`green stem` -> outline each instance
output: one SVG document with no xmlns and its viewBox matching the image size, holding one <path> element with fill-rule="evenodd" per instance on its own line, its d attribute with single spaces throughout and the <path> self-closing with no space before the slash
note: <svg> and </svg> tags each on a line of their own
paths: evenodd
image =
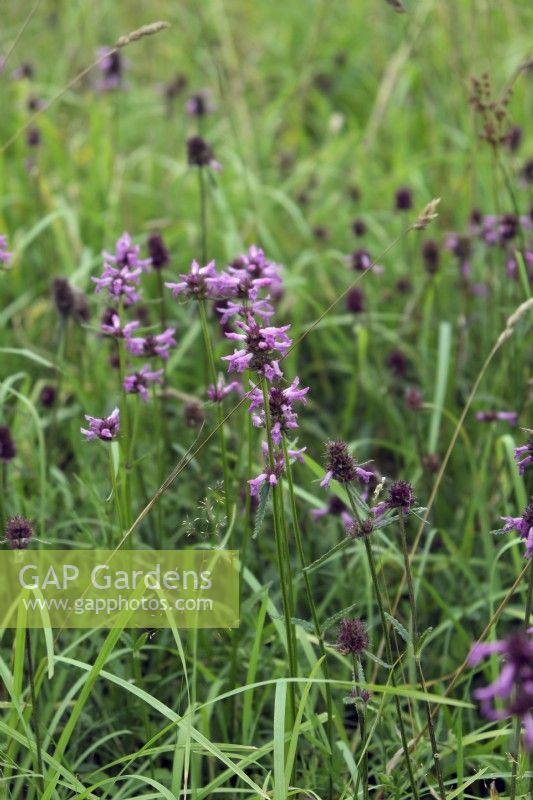
<svg viewBox="0 0 533 800">
<path fill-rule="evenodd" d="M 292 620 L 293 614 L 293 608 L 290 587 L 291 582 L 290 571 L 290 565 L 287 555 L 288 549 L 286 545 L 286 532 L 284 524 L 283 499 L 280 493 L 280 484 L 275 484 L 272 489 L 274 526 L 276 549 L 282 596 L 289 665 L 289 677 L 293 678 L 297 677 L 296 649 L 295 645 L 294 628 Z M 265 415 L 265 423 L 269 466 L 270 470 L 274 470 L 275 462 L 273 446 L 271 435 L 271 425 L 268 384 L 266 379 L 262 378 L 262 387 Z M 289 728 L 295 718 L 296 709 L 295 690 L 295 683 L 289 682 L 289 705 L 291 718 Z"/>
<path fill-rule="evenodd" d="M 368 800 L 369 796 L 368 777 L 368 749 L 365 742 L 366 730 L 366 716 L 365 703 L 359 696 L 356 708 L 358 717 L 361 748 L 363 748 L 362 769 L 363 796 L 364 800 Z M 354 682 L 357 681 L 358 675 L 360 671 L 360 662 L 358 657 L 354 655 L 353 658 Z M 358 792 L 358 787 L 356 787 L 356 795 Z"/>
<path fill-rule="evenodd" d="M 230 492 L 231 486 L 228 462 L 227 457 L 225 437 L 223 407 L 221 402 L 216 402 L 219 440 L 221 452 L 225 501 L 225 508 L 227 523 L 229 525 L 231 518 L 231 503 Z M 212 343 L 210 337 L 205 302 L 203 299 L 198 302 L 202 330 L 208 361 L 209 372 L 211 381 L 216 388 L 217 383 L 217 377 Z"/>
<path fill-rule="evenodd" d="M 327 733 L 330 752 L 330 768 L 328 772 L 329 780 L 329 797 L 333 799 L 333 748 L 334 744 L 333 737 L 333 709 L 329 669 L 323 636 L 313 595 L 309 576 L 306 570 L 306 563 L 297 511 L 292 472 L 285 436 L 283 439 L 283 451 L 291 508 L 292 524 L 300 566 L 302 571 L 308 604 L 311 613 L 319 648 L 320 655 L 322 659 L 322 669 L 325 681 L 326 706 L 327 712 Z"/>
<path fill-rule="evenodd" d="M 515 723 L 514 742 L 514 746 L 512 756 L 512 771 L 511 775 L 510 800 L 516 799 L 518 762 L 520 754 L 521 734 L 521 720 L 518 716 Z M 530 561 L 528 578 L 527 593 L 524 620 L 524 630 L 529 628 L 533 605 L 533 559 Z M 530 794 L 533 798 L 533 778 L 531 778 Z M 531 767 L 533 772 L 533 759 L 531 759 Z"/>
<path fill-rule="evenodd" d="M 201 262 L 203 267 L 207 262 L 207 254 L 208 250 L 207 241 L 207 203 L 204 171 L 200 166 L 198 169 L 199 188 L 200 202 L 200 215 L 201 237 Z"/>
<path fill-rule="evenodd" d="M 374 559 L 370 542 L 368 536 L 364 536 L 363 540 L 372 581 L 377 602 L 383 631 L 383 635 L 387 660 L 390 665 L 390 677 L 393 688 L 397 687 L 394 671 L 394 664 L 389 632 L 379 585 Z M 410 757 L 408 743 L 402 716 L 400 702 L 396 693 L 394 696 L 402 745 L 412 793 L 412 800 L 418 800 L 419 797 Z M 348 495 L 351 507 L 355 517 L 360 521 L 360 515 L 350 490 L 348 490 Z"/>
<path fill-rule="evenodd" d="M 422 691 L 426 694 L 426 685 L 422 669 L 420 657 L 417 650 L 419 638 L 415 596 L 412 578 L 405 526 L 404 515 L 400 512 L 399 517 L 400 523 L 401 541 L 405 572 L 411 612 L 414 658 L 415 666 L 418 678 Z M 446 796 L 440 760 L 434 728 L 433 719 L 429 702 L 425 702 L 429 733 L 432 750 L 432 754 L 440 793 L 442 800 L 446 800 Z"/>
<path fill-rule="evenodd" d="M 44 793 L 44 776 L 42 756 L 42 747 L 40 731 L 40 721 L 39 706 L 37 696 L 35 689 L 35 682 L 33 666 L 33 662 L 31 648 L 31 638 L 29 629 L 26 629 L 26 649 L 31 701 L 32 705 L 32 714 L 35 737 L 37 758 L 37 770 L 39 774 L 38 783 L 41 794 Z"/>
<path fill-rule="evenodd" d="M 121 430 L 120 443 L 121 455 L 120 464 L 122 483 L 123 505 L 123 523 L 126 529 L 130 528 L 131 520 L 131 496 L 130 473 L 130 425 L 128 401 L 128 397 L 123 385 L 126 372 L 126 357 L 125 342 L 124 338 L 118 337 L 119 364 L 119 374 L 121 398 L 120 418 L 121 424 Z M 121 328 L 123 320 L 123 307 L 121 301 L 119 306 L 118 313 Z"/>
</svg>

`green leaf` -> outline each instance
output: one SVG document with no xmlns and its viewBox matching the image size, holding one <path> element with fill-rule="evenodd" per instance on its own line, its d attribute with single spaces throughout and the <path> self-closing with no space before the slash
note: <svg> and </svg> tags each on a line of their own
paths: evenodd
<svg viewBox="0 0 533 800">
<path fill-rule="evenodd" d="M 391 615 L 385 611 L 385 616 L 390 623 L 403 640 L 408 644 L 412 643 L 411 642 L 411 637 L 409 633 L 401 623 Z"/>
<path fill-rule="evenodd" d="M 328 551 L 321 557 L 305 567 L 304 570 L 309 573 L 313 571 L 327 561 L 330 557 L 344 549 L 349 544 L 354 541 L 351 537 L 347 536 Z"/>
<path fill-rule="evenodd" d="M 254 529 L 252 539 L 256 539 L 260 532 L 262 527 L 266 511 L 268 498 L 270 491 L 270 484 L 264 483 L 261 489 L 259 504 L 256 512 Z"/>
</svg>

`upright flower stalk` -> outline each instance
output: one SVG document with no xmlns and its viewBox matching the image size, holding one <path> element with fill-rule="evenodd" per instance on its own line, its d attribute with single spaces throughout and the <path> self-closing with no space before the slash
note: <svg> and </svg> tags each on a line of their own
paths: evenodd
<svg viewBox="0 0 533 800">
<path fill-rule="evenodd" d="M 394 672 L 394 665 L 393 654 L 388 626 L 371 545 L 369 538 L 374 526 L 373 518 L 362 520 L 355 488 L 357 484 L 368 487 L 373 474 L 359 465 L 349 452 L 346 443 L 342 441 L 331 441 L 326 444 L 326 473 L 321 483 L 322 487 L 327 487 L 332 480 L 336 480 L 343 485 L 346 490 L 355 522 L 353 528 L 354 535 L 363 540 L 372 582 L 377 603 L 384 637 L 386 658 L 390 666 L 390 679 L 394 689 L 397 685 Z M 418 800 L 418 792 L 412 766 L 407 738 L 398 696 L 394 694 L 402 747 L 406 764 L 413 800 Z"/>
<path fill-rule="evenodd" d="M 404 518 L 404 508 L 410 508 L 414 499 L 409 485 L 404 482 L 399 481 L 391 487 L 391 496 L 400 484 L 402 490 L 405 486 L 404 498 L 399 498 L 400 502 L 404 499 L 406 504 L 398 506 L 401 543 L 411 614 L 414 661 L 417 675 L 422 691 L 426 694 L 426 685 L 421 664 L 419 645 L 419 635 L 416 606 L 416 601 L 413 584 Z M 435 733 L 432 712 L 429 704 L 426 700 L 425 706 L 433 759 L 441 798 L 445 800 L 446 796 L 442 771 Z"/>
</svg>

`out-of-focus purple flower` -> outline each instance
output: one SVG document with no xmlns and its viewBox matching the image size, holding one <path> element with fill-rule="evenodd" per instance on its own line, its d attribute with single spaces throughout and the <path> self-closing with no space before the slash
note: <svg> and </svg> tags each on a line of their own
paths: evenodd
<svg viewBox="0 0 533 800">
<path fill-rule="evenodd" d="M 533 637 L 530 632 L 514 634 L 505 640 L 500 640 L 489 643 L 476 643 L 472 648 L 468 659 L 471 666 L 475 666 L 493 654 L 501 655 L 503 662 L 501 672 L 496 680 L 487 686 L 474 691 L 474 696 L 480 703 L 480 707 L 484 716 L 493 721 L 501 720 L 513 715 L 519 718 L 524 727 L 524 743 L 527 750 L 533 753 Z M 501 707 L 495 705 L 500 701 Z"/>
<path fill-rule="evenodd" d="M 174 297 L 182 294 L 189 298 L 193 298 L 198 300 L 202 300 L 208 297 L 214 297 L 219 296 L 219 292 L 220 278 L 216 271 L 215 261 L 211 261 L 205 266 L 201 267 L 197 261 L 193 260 L 191 267 L 190 272 L 186 274 L 180 274 L 181 281 L 177 282 L 165 282 L 165 286 L 171 290 Z"/>
<path fill-rule="evenodd" d="M 43 386 L 39 396 L 39 401 L 41 405 L 45 408 L 51 408 L 55 405 L 57 394 L 56 388 L 52 385 L 48 384 L 48 385 Z"/>
<path fill-rule="evenodd" d="M 12 71 L 11 76 L 12 80 L 18 80 L 22 79 L 31 80 L 34 75 L 34 70 L 33 65 L 28 62 L 24 62 L 18 67 Z"/>
<path fill-rule="evenodd" d="M 386 364 L 393 375 L 398 378 L 405 376 L 409 365 L 409 360 L 401 350 L 395 349 L 387 357 Z"/>
<path fill-rule="evenodd" d="M 268 465 L 256 478 L 248 480 L 251 496 L 255 497 L 259 496 L 262 486 L 266 483 L 271 487 L 278 484 L 285 467 L 285 461 L 283 453 L 281 449 L 275 449 L 274 453 L 273 466 Z M 303 461 L 303 454 L 306 448 L 299 449 L 288 449 L 287 452 L 290 460 L 294 460 Z M 268 445 L 263 441 L 262 446 L 264 458 L 268 459 Z"/>
<path fill-rule="evenodd" d="M 177 344 L 173 336 L 176 330 L 173 328 L 167 328 L 163 333 L 155 335 L 149 334 L 145 336 L 139 337 L 126 336 L 126 346 L 130 353 L 135 356 L 152 357 L 160 357 L 167 361 L 169 354 L 169 349 Z"/>
<path fill-rule="evenodd" d="M 368 250 L 360 248 L 361 249 L 354 250 L 347 258 L 349 264 L 354 271 L 363 271 L 372 270 L 373 272 L 380 273 L 384 271 L 384 269 L 381 265 L 373 264 L 372 258 Z"/>
<path fill-rule="evenodd" d="M 356 461 L 350 454 L 347 446 L 345 442 L 338 440 L 326 442 L 326 472 L 324 477 L 320 484 L 321 487 L 328 487 L 333 478 L 342 484 L 349 484 L 357 481 L 362 484 L 368 484 L 373 477 L 373 473 L 364 469 L 358 465 Z"/>
<path fill-rule="evenodd" d="M 514 456 L 519 468 L 519 473 L 523 476 L 527 467 L 533 463 L 533 434 L 527 444 L 515 448 L 514 452 Z"/>
<path fill-rule="evenodd" d="M 505 136 L 505 143 L 511 152 L 516 152 L 519 148 L 522 141 L 522 129 L 520 126 L 514 125 L 509 130 Z"/>
<path fill-rule="evenodd" d="M 422 408 L 424 401 L 424 397 L 422 392 L 418 388 L 414 387 L 410 387 L 406 389 L 404 397 L 407 408 L 412 411 L 418 411 Z"/>
<path fill-rule="evenodd" d="M 117 268 L 127 267 L 130 271 L 139 269 L 145 272 L 148 271 L 152 263 L 152 259 L 139 259 L 140 249 L 140 245 L 133 245 L 129 232 L 124 232 L 121 237 L 117 240 L 115 254 L 111 254 L 106 251 L 102 253 L 105 263 Z"/>
<path fill-rule="evenodd" d="M 511 517 L 507 516 L 501 518 L 505 523 L 503 530 L 507 532 L 512 530 L 516 530 L 525 543 L 526 550 L 525 557 L 529 557 L 533 556 L 533 503 L 530 503 L 524 511 L 521 517 Z"/>
<path fill-rule="evenodd" d="M 422 246 L 422 253 L 425 269 L 428 274 L 433 275 L 438 271 L 440 258 L 440 253 L 438 245 L 436 241 L 432 239 L 427 239 Z"/>
<path fill-rule="evenodd" d="M 120 411 L 116 407 L 109 416 L 105 418 L 96 418 L 85 414 L 85 418 L 89 423 L 89 429 L 80 428 L 81 433 L 85 436 L 88 441 L 99 438 L 103 441 L 110 441 L 117 438 L 120 428 Z"/>
<path fill-rule="evenodd" d="M 347 310 L 355 314 L 364 312 L 364 294 L 363 290 L 356 286 L 349 290 L 346 296 L 346 304 Z"/>
<path fill-rule="evenodd" d="M 340 517 L 345 527 L 348 529 L 353 525 L 354 520 L 348 512 L 346 505 L 336 495 L 332 495 L 327 506 L 317 509 L 313 509 L 311 512 L 311 516 L 315 521 L 327 515 Z"/>
<path fill-rule="evenodd" d="M 99 60 L 98 67 L 101 73 L 101 78 L 96 83 L 96 89 L 103 92 L 117 89 L 126 88 L 123 75 L 124 62 L 119 51 L 106 48 L 101 48 L 97 51 Z"/>
<path fill-rule="evenodd" d="M 209 113 L 213 112 L 215 108 L 211 100 L 211 93 L 206 88 L 205 90 L 201 90 L 191 95 L 188 99 L 185 106 L 187 114 L 194 117 L 202 117 Z"/>
<path fill-rule="evenodd" d="M 228 363 L 228 370 L 242 372 L 247 368 L 265 377 L 271 382 L 282 375 L 279 365 L 279 356 L 284 357 L 293 342 L 287 335 L 290 325 L 278 327 L 270 326 L 260 327 L 253 317 L 248 316 L 248 321 L 238 320 L 235 324 L 242 332 L 226 332 L 226 337 L 244 344 L 244 349 L 235 351 L 232 355 L 223 357 Z"/>
<path fill-rule="evenodd" d="M 406 211 L 411 209 L 413 205 L 413 198 L 412 191 L 408 186 L 403 186 L 398 189 L 395 194 L 395 204 L 396 210 L 402 211 Z"/>
<path fill-rule="evenodd" d="M 216 171 L 220 171 L 222 168 L 219 162 L 215 160 L 212 147 L 200 136 L 192 136 L 187 141 L 187 151 L 188 163 L 192 166 L 205 167 L 207 166 Z"/>
<path fill-rule="evenodd" d="M 360 218 L 353 220 L 352 226 L 352 230 L 355 236 L 359 237 L 363 236 L 366 232 L 367 228 L 366 224 L 364 220 Z"/>
<path fill-rule="evenodd" d="M 131 337 L 133 331 L 139 327 L 140 323 L 138 320 L 131 321 L 123 326 L 120 323 L 120 317 L 116 312 L 111 314 L 110 322 L 101 322 L 101 331 L 116 338 L 126 338 Z"/>
<path fill-rule="evenodd" d="M 10 259 L 12 257 L 12 253 L 7 250 L 8 247 L 7 238 L 5 235 L 0 235 L 0 261 L 7 263 Z"/>
<path fill-rule="evenodd" d="M 114 298 L 119 298 L 123 297 L 125 305 L 130 305 L 138 301 L 140 297 L 137 287 L 140 281 L 141 267 L 131 270 L 126 266 L 119 268 L 114 267 L 110 264 L 105 264 L 101 278 L 91 277 L 96 286 L 95 292 L 98 293 L 104 289 L 107 289 L 109 295 Z"/>
<path fill-rule="evenodd" d="M 242 387 L 239 381 L 232 381 L 226 384 L 224 378 L 220 377 L 216 385 L 210 384 L 207 390 L 207 394 L 210 401 L 215 402 L 222 402 L 230 393 L 235 392 L 239 393 L 242 391 Z"/>
<path fill-rule="evenodd" d="M 503 421 L 508 422 L 512 425 L 516 425 L 518 417 L 518 412 L 512 411 L 502 411 L 498 412 L 492 411 L 480 411 L 476 413 L 476 420 L 482 422 L 488 422 Z"/>
<path fill-rule="evenodd" d="M 147 245 L 151 264 L 154 269 L 159 270 L 166 266 L 170 260 L 170 254 L 160 233 L 153 233 L 148 237 Z"/>
<path fill-rule="evenodd" d="M 444 242 L 444 248 L 449 251 L 462 263 L 468 262 L 472 251 L 472 247 L 470 237 L 466 235 L 453 232 L 451 232 L 446 235 Z"/>
<path fill-rule="evenodd" d="M 16 447 L 11 435 L 9 428 L 4 425 L 0 425 L 0 461 L 7 463 L 14 459 L 16 453 Z"/>
<path fill-rule="evenodd" d="M 145 364 L 140 370 L 124 378 L 123 387 L 126 393 L 135 393 L 139 394 L 142 400 L 146 402 L 149 398 L 149 394 L 148 390 L 151 384 L 160 383 L 162 382 L 163 369 L 151 371 L 149 365 Z"/>
<path fill-rule="evenodd" d="M 297 376 L 289 387 L 283 388 L 274 385 L 269 388 L 269 406 L 272 440 L 278 447 L 281 443 L 283 434 L 298 428 L 297 415 L 293 408 L 293 402 L 299 402 L 306 403 L 306 397 L 309 387 L 299 388 L 299 380 Z M 263 393 L 259 387 L 254 387 L 247 395 L 251 402 L 249 407 L 254 427 L 261 427 L 265 425 L 265 414 Z"/>
</svg>

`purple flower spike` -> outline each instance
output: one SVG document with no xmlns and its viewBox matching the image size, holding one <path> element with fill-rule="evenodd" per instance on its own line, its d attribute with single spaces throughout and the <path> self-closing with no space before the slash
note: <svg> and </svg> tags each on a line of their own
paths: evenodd
<svg viewBox="0 0 533 800">
<path fill-rule="evenodd" d="M 503 421 L 508 422 L 512 425 L 516 425 L 518 418 L 518 412 L 512 411 L 502 411 L 498 412 L 490 411 L 480 411 L 476 413 L 476 420 L 482 422 L 488 422 Z"/>
<path fill-rule="evenodd" d="M 130 353 L 135 356 L 152 357 L 160 357 L 167 361 L 169 354 L 169 349 L 177 344 L 173 336 L 175 328 L 168 328 L 163 333 L 156 335 L 147 335 L 143 337 L 136 337 L 126 336 L 126 346 Z"/>
<path fill-rule="evenodd" d="M 129 338 L 135 329 L 139 328 L 140 322 L 135 320 L 128 323 L 121 327 L 119 315 L 113 312 L 110 323 L 104 322 L 101 323 L 101 331 L 117 338 Z"/>
<path fill-rule="evenodd" d="M 480 701 L 481 713 L 490 720 L 500 720 L 512 716 L 518 717 L 525 729 L 524 742 L 526 749 L 533 753 L 533 638 L 530 631 L 527 633 L 514 634 L 507 639 L 488 643 L 477 643 L 473 646 L 469 656 L 469 664 L 474 667 L 492 654 L 499 654 L 503 661 L 500 675 L 493 683 L 474 692 L 474 697 Z"/>
<path fill-rule="evenodd" d="M 241 333 L 227 332 L 225 337 L 244 343 L 244 349 L 237 351 L 232 355 L 223 357 L 228 363 L 228 370 L 241 372 L 248 368 L 264 376 L 270 381 L 282 377 L 277 356 L 278 352 L 283 358 L 293 343 L 286 333 L 290 326 L 275 327 L 271 326 L 260 327 L 253 317 L 249 316 L 246 322 L 240 320 L 236 322 L 236 326 L 240 329 Z"/>
<path fill-rule="evenodd" d="M 96 82 L 96 89 L 102 92 L 111 91 L 116 89 L 127 88 L 123 78 L 123 70 L 124 62 L 120 53 L 116 50 L 109 50 L 106 48 L 100 48 L 98 52 L 98 57 L 102 59 L 98 64 L 101 74 L 101 79 Z"/>
<path fill-rule="evenodd" d="M 333 478 L 342 484 L 349 484 L 357 481 L 366 485 L 374 475 L 370 472 L 361 468 L 350 454 L 346 443 L 340 440 L 336 441 L 330 441 L 326 443 L 326 473 L 319 486 L 324 488 L 328 487 Z"/>
<path fill-rule="evenodd" d="M 146 402 L 149 398 L 148 391 L 150 384 L 162 383 L 163 368 L 152 372 L 146 363 L 139 371 L 125 377 L 123 384 L 124 390 L 128 393 L 139 394 L 142 400 Z"/>
<path fill-rule="evenodd" d="M 107 418 L 96 418 L 85 414 L 85 418 L 89 423 L 89 429 L 79 428 L 88 441 L 99 438 L 103 441 L 110 441 L 117 438 L 120 428 L 120 413 L 118 408 L 115 408 Z"/>
<path fill-rule="evenodd" d="M 216 386 L 212 384 L 208 387 L 207 394 L 210 401 L 217 402 L 222 402 L 230 393 L 235 392 L 240 393 L 242 390 L 241 384 L 237 381 L 233 381 L 227 384 L 221 376 L 217 382 Z"/>
<path fill-rule="evenodd" d="M 503 531 L 508 532 L 512 530 L 516 530 L 524 541 L 526 548 L 525 557 L 531 557 L 533 554 L 533 503 L 530 503 L 524 511 L 521 517 L 511 517 L 507 516 L 501 518 L 505 523 Z"/>
<path fill-rule="evenodd" d="M 202 300 L 208 297 L 215 297 L 220 294 L 219 289 L 220 279 L 216 272 L 215 261 L 211 261 L 205 266 L 201 267 L 197 261 L 193 260 L 189 274 L 180 274 L 181 281 L 177 282 L 166 282 L 165 286 L 171 290 L 174 297 L 183 294 L 187 297 Z"/>
<path fill-rule="evenodd" d="M 524 474 L 527 467 L 533 464 L 533 436 L 531 436 L 528 443 L 526 445 L 520 446 L 514 450 L 514 456 L 518 466 L 520 475 Z"/>
<path fill-rule="evenodd" d="M 4 235 L 0 235 L 0 261 L 7 263 L 10 259 L 12 257 L 12 253 L 7 250 L 8 246 L 7 241 L 7 237 Z"/>
<path fill-rule="evenodd" d="M 140 269 L 147 272 L 152 263 L 152 259 L 139 259 L 140 249 L 140 245 L 133 245 L 130 234 L 125 231 L 122 236 L 117 240 L 115 254 L 113 255 L 105 251 L 103 253 L 104 263 L 119 268 L 126 267 L 131 270 L 135 270 Z"/>
<path fill-rule="evenodd" d="M 291 385 L 285 388 L 273 386 L 269 389 L 269 404 L 272 440 L 278 447 L 281 443 L 283 434 L 298 428 L 297 415 L 293 409 L 292 404 L 297 401 L 305 404 L 308 387 L 299 388 L 299 378 L 295 378 Z M 251 401 L 249 410 L 252 415 L 252 422 L 255 427 L 265 427 L 265 413 L 263 392 L 256 386 L 248 393 L 248 397 Z"/>
</svg>

